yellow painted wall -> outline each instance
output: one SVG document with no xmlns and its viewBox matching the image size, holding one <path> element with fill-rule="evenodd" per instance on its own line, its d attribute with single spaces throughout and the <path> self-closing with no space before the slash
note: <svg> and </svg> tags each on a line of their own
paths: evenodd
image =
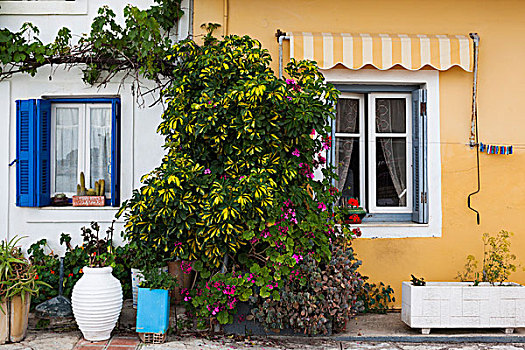
<svg viewBox="0 0 525 350">
<path fill-rule="evenodd" d="M 401 281 L 409 279 L 411 274 L 438 281 L 452 280 L 464 264 L 466 255 L 473 254 L 481 259 L 482 247 L 481 236 L 483 232 L 496 232 L 503 228 L 513 232 L 512 249 L 525 267 L 525 109 L 522 103 L 525 97 L 525 1 L 453 0 L 418 1 L 368 0 L 281 1 L 271 0 L 228 0 L 228 34 L 249 35 L 259 40 L 270 52 L 274 60 L 274 70 L 277 71 L 278 45 L 274 36 L 276 29 L 287 31 L 432 34 L 466 34 L 477 31 L 481 38 L 479 66 L 479 140 L 486 143 L 524 145 L 511 156 L 481 154 L 481 193 L 473 198 L 473 206 L 481 212 L 481 226 L 476 225 L 475 215 L 466 207 L 467 195 L 476 188 L 475 153 L 466 146 L 469 137 L 472 79 L 472 75 L 456 67 L 440 74 L 440 101 L 443 229 L 441 238 L 369 239 L 358 239 L 355 244 L 359 256 L 363 261 L 362 272 L 369 275 L 373 281 L 383 281 L 393 286 L 396 291 L 396 307 L 401 305 Z M 223 24 L 224 0 L 195 0 L 195 35 L 202 34 L 200 24 L 211 22 Z M 525 273 L 520 268 L 511 279 L 525 284 Z M 222 35 L 222 27 L 215 32 Z"/>
</svg>

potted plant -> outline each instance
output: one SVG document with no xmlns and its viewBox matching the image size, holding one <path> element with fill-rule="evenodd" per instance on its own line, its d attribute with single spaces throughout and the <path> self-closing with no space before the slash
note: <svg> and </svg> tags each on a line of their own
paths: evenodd
<svg viewBox="0 0 525 350">
<path fill-rule="evenodd" d="M 94 188 L 87 189 L 85 186 L 85 177 L 83 171 L 80 174 L 80 184 L 77 184 L 77 195 L 73 197 L 72 202 L 73 206 L 105 206 L 105 180 L 101 179 L 95 182 Z"/>
<path fill-rule="evenodd" d="M 366 215 L 366 211 L 361 207 L 359 206 L 359 202 L 356 198 L 351 198 L 347 201 L 348 205 L 348 209 L 347 209 L 349 216 L 345 223 L 347 223 L 360 224 L 362 220 Z"/>
<path fill-rule="evenodd" d="M 412 282 L 403 282 L 402 289 L 402 320 L 412 328 L 421 328 L 423 334 L 429 334 L 431 328 L 504 328 L 506 333 L 512 333 L 515 328 L 525 327 L 525 288 L 517 283 L 507 282 L 510 273 L 516 270 L 514 263 L 516 256 L 510 253 L 510 232 L 502 231 L 495 236 L 483 234 L 484 249 L 483 262 L 481 271 L 477 272 L 477 261 L 473 256 L 469 256 L 465 265 L 466 271 L 457 275 L 462 282 L 426 282 L 422 279 L 413 277 Z"/>
<path fill-rule="evenodd" d="M 169 291 L 173 290 L 177 285 L 176 279 L 168 273 L 163 271 L 159 273 L 157 269 L 151 267 L 144 270 L 144 274 L 145 280 L 141 282 L 138 292 L 137 318 L 136 331 L 143 342 L 149 342 L 160 343 L 164 341 L 169 325 L 169 311 L 170 307 L 169 296 Z"/>
<path fill-rule="evenodd" d="M 172 298 L 175 304 L 178 304 L 182 301 L 183 297 L 182 291 L 186 291 L 191 289 L 192 283 L 194 281 L 195 273 L 191 262 L 183 260 L 177 260 L 168 262 L 168 272 L 177 280 L 177 285 L 173 291 Z"/>
<path fill-rule="evenodd" d="M 82 227 L 82 234 L 84 241 L 84 250 L 88 250 L 89 262 L 88 266 L 83 267 L 83 275 L 77 282 L 73 288 L 72 295 L 72 306 L 75 319 L 86 340 L 93 341 L 99 341 L 109 339 L 112 331 L 115 326 L 120 314 L 122 306 L 122 288 L 120 282 L 112 274 L 111 262 L 114 257 L 112 244 L 113 224 L 107 229 L 105 238 L 99 238 L 100 227 L 96 222 L 92 222 L 90 227 Z"/>
<path fill-rule="evenodd" d="M 38 276 L 34 267 L 24 256 L 20 248 L 15 245 L 22 239 L 16 236 L 9 241 L 5 240 L 0 242 L 0 345 L 8 341 L 15 342 L 21 341 L 26 335 L 31 297 L 39 292 L 40 285 L 50 286 L 38 280 Z"/>
</svg>

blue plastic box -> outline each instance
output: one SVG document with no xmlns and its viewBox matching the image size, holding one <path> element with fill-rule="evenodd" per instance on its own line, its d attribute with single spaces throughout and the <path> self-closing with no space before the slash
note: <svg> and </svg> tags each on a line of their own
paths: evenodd
<svg viewBox="0 0 525 350">
<path fill-rule="evenodd" d="M 136 325 L 136 332 L 143 333 L 166 333 L 169 326 L 169 308 L 170 306 L 169 291 L 160 289 L 138 288 L 137 318 Z"/>
</svg>

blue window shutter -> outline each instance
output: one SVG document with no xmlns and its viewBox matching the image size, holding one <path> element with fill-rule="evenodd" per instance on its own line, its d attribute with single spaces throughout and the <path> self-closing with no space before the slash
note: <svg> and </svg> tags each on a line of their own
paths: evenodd
<svg viewBox="0 0 525 350">
<path fill-rule="evenodd" d="M 120 121 L 121 117 L 120 112 L 120 99 L 112 99 L 112 126 L 111 149 L 111 206 L 116 207 L 120 205 L 120 134 Z"/>
<path fill-rule="evenodd" d="M 51 178 L 50 165 L 51 158 L 50 151 L 51 147 L 50 143 L 51 135 L 51 102 L 46 100 L 37 100 L 36 111 L 37 111 L 36 132 L 36 179 L 35 183 L 36 189 L 36 206 L 45 206 L 51 204 L 50 185 Z"/>
<path fill-rule="evenodd" d="M 423 89 L 419 89 L 412 92 L 413 133 L 412 138 L 413 172 L 413 208 L 412 221 L 419 223 L 428 223 L 429 217 L 429 211 L 427 158 L 427 122 L 426 103 L 427 91 Z"/>
<path fill-rule="evenodd" d="M 36 100 L 33 99 L 29 100 L 16 100 L 16 131 L 17 135 L 16 144 L 16 156 L 17 160 L 16 177 L 16 205 L 22 207 L 32 207 L 36 206 L 36 188 L 35 184 L 36 180 L 36 155 L 35 148 L 36 136 L 35 138 L 36 129 L 35 125 L 36 119 Z"/>
</svg>

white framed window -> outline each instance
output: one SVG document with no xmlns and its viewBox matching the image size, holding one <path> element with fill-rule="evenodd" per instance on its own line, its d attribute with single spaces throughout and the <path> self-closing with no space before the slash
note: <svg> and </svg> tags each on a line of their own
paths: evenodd
<svg viewBox="0 0 525 350">
<path fill-rule="evenodd" d="M 0 15 L 86 15 L 88 10 L 87 1 L 89 0 L 0 0 Z"/>
<path fill-rule="evenodd" d="M 106 197 L 111 198 L 111 164 L 112 154 L 111 149 L 112 139 L 112 104 L 92 103 L 56 103 L 51 105 L 51 195 L 58 193 L 64 193 L 69 197 L 76 194 L 81 171 L 85 176 L 86 188 L 95 188 L 95 182 L 104 179 Z"/>
<path fill-rule="evenodd" d="M 412 213 L 413 209 L 412 200 L 412 109 L 412 97 L 410 93 L 373 93 L 361 94 L 344 92 L 340 95 L 336 110 L 335 133 L 335 162 L 339 178 L 336 182 L 336 186 L 342 195 L 340 204 L 344 205 L 348 199 L 353 198 L 359 199 L 360 205 L 370 213 Z"/>
<path fill-rule="evenodd" d="M 368 97 L 368 140 L 367 144 L 368 156 L 369 212 L 374 213 L 412 213 L 412 149 L 411 145 L 412 135 L 412 113 L 411 109 L 412 101 L 411 94 L 387 93 L 370 93 Z"/>
<path fill-rule="evenodd" d="M 425 170 L 425 177 L 416 176 L 412 179 L 412 183 L 415 188 L 426 188 L 426 192 L 423 197 L 421 191 L 413 191 L 413 197 L 425 202 L 416 201 L 411 213 L 381 213 L 369 214 L 360 226 L 362 233 L 362 238 L 396 238 L 419 237 L 440 237 L 442 232 L 441 175 L 441 166 L 439 88 L 439 72 L 431 70 L 419 71 L 394 70 L 382 71 L 371 69 L 350 70 L 346 69 L 328 69 L 322 71 L 326 81 L 330 82 L 342 91 L 340 98 L 363 95 L 366 114 L 369 109 L 369 94 L 396 93 L 412 93 L 412 111 L 413 118 L 420 114 L 422 106 L 426 121 L 423 128 L 416 122 L 414 130 L 414 118 L 412 122 L 412 141 L 412 158 L 421 159 L 421 144 L 426 145 L 423 153 L 427 155 L 422 162 L 412 162 L 412 172 L 420 175 Z M 416 214 L 422 213 L 421 206 L 425 209 L 426 219 L 423 223 L 413 219 L 418 219 Z M 359 202 L 368 209 L 369 205 L 367 197 Z M 424 107 L 421 103 L 421 90 L 424 90 Z M 340 89 L 352 85 L 355 89 Z M 337 144 L 333 142 L 332 150 L 336 150 Z M 334 152 L 332 152 L 332 163 L 335 164 Z M 332 136 L 336 140 L 335 127 Z M 423 133 L 427 137 L 422 140 Z M 423 185 L 419 180 L 424 180 Z M 374 90 L 372 86 L 379 88 Z M 356 196 L 352 198 L 362 198 Z"/>
</svg>

